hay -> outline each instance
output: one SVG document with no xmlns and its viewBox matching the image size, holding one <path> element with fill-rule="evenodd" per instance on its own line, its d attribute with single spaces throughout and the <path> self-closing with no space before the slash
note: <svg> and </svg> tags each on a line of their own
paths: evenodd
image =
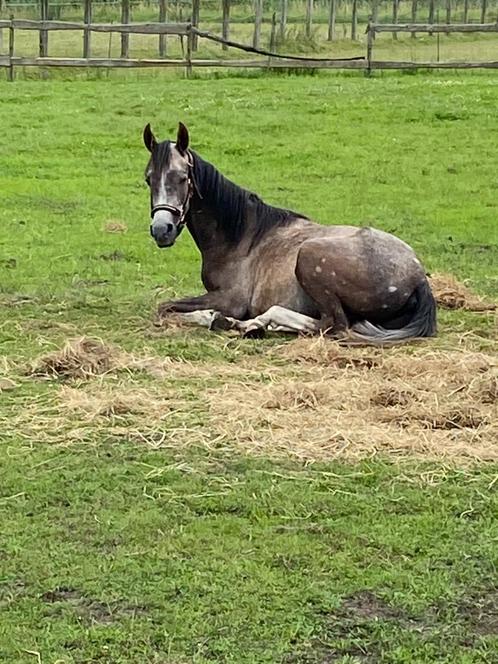
<svg viewBox="0 0 498 664">
<path fill-rule="evenodd" d="M 14 389 L 19 386 L 11 379 L 6 377 L 0 376 L 0 393 L 6 391 L 14 390 Z"/>
<path fill-rule="evenodd" d="M 454 276 L 449 274 L 435 273 L 428 278 L 438 305 L 443 308 L 450 309 L 462 309 L 477 312 L 492 311 L 497 309 L 496 303 L 487 301 L 474 293 L 464 284 L 458 281 Z"/>
<path fill-rule="evenodd" d="M 81 389 L 63 386 L 59 394 L 60 406 L 70 415 L 82 416 L 84 420 L 91 421 L 100 418 L 118 419 L 127 416 L 136 416 L 148 419 L 153 418 L 158 421 L 164 418 L 173 410 L 171 398 L 172 394 L 155 390 L 135 387 L 131 389 L 129 387 L 125 388 L 121 385 L 110 385 L 100 384 L 89 389 Z"/>
<path fill-rule="evenodd" d="M 105 223 L 104 227 L 104 231 L 108 233 L 113 233 L 117 234 L 126 233 L 128 229 L 126 224 L 120 221 L 116 220 L 110 220 Z"/>
<path fill-rule="evenodd" d="M 83 442 L 98 445 L 101 440 L 126 440 L 156 448 L 168 447 L 175 450 L 198 445 L 208 452 L 226 450 L 270 457 L 293 457 L 305 463 L 338 459 L 352 462 L 377 455 L 393 459 L 414 458 L 458 465 L 498 460 L 498 359 L 494 353 L 468 349 L 466 336 L 459 342 L 451 340 L 451 349 L 437 347 L 439 342 L 387 349 L 366 347 L 343 348 L 339 343 L 323 338 L 298 338 L 282 346 L 269 348 L 261 356 L 241 358 L 238 363 L 188 362 L 145 354 L 138 357 L 98 340 L 82 338 L 68 342 L 62 349 L 42 356 L 34 363 L 35 375 L 74 379 L 70 385 L 63 384 L 33 400 L 12 400 L 12 410 L 0 424 L 5 431 L 29 441 L 70 445 Z"/>
<path fill-rule="evenodd" d="M 107 373 L 117 366 L 121 358 L 120 351 L 98 339 L 94 339 L 87 337 L 80 337 L 75 339 L 71 339 L 66 342 L 62 349 L 53 351 L 42 355 L 28 366 L 26 373 L 33 375 L 68 379 L 81 378 L 86 378 Z"/>
<path fill-rule="evenodd" d="M 201 362 L 193 363 L 180 359 L 168 357 L 160 358 L 151 354 L 135 355 L 124 350 L 117 346 L 108 344 L 99 339 L 90 337 L 78 337 L 66 341 L 62 348 L 42 354 L 26 366 L 21 366 L 21 372 L 30 376 L 67 380 L 88 379 L 94 376 L 125 373 L 144 373 L 155 379 L 203 379 L 207 381 L 241 377 L 260 377 L 261 371 L 254 367 L 223 364 L 215 366 L 210 362 Z"/>
<path fill-rule="evenodd" d="M 230 384 L 211 392 L 209 398 L 214 429 L 247 452 L 272 456 L 290 455 L 302 461 L 325 461 L 337 458 L 353 461 L 379 454 L 391 457 L 411 457 L 443 460 L 461 464 L 479 460 L 498 461 L 498 407 L 496 396 L 498 373 L 498 359 L 490 354 L 459 351 L 437 351 L 427 347 L 418 349 L 411 355 L 397 350 L 350 349 L 345 359 L 343 349 L 336 343 L 302 339 L 288 345 L 287 354 L 300 362 L 292 377 L 282 375 L 280 379 L 264 386 Z M 324 362 L 321 366 L 316 362 L 317 356 Z"/>
</svg>

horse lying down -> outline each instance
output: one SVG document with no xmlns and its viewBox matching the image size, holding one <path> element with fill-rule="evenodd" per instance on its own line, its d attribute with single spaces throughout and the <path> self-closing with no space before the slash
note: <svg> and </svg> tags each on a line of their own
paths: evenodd
<svg viewBox="0 0 498 664">
<path fill-rule="evenodd" d="M 151 212 L 150 232 L 157 245 L 163 248 L 172 246 L 183 229 L 187 227 L 202 255 L 202 281 L 207 291 L 204 295 L 162 303 L 159 308 L 160 317 L 181 314 L 186 320 L 215 329 L 237 329 L 247 336 L 260 336 L 267 330 L 329 335 L 374 343 L 393 342 L 436 335 L 436 305 L 424 270 L 411 247 L 395 236 L 376 229 L 347 226 L 323 226 L 298 213 L 268 205 L 255 195 L 229 181 L 214 167 L 189 148 L 189 136 L 186 127 L 180 123 L 175 141 L 156 141 L 149 124 L 145 127 L 143 137 L 150 156 L 144 176 L 150 188 Z"/>
</svg>

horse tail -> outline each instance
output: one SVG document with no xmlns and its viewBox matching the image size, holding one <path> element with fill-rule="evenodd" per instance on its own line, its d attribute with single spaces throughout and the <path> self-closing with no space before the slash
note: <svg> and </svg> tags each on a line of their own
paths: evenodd
<svg viewBox="0 0 498 664">
<path fill-rule="evenodd" d="M 397 329 L 388 329 L 374 324 L 366 320 L 355 323 L 351 328 L 349 336 L 352 340 L 374 343 L 385 343 L 404 341 L 412 339 L 435 336 L 437 331 L 436 312 L 436 302 L 427 279 L 420 283 L 414 292 L 417 302 L 411 320 L 404 327 Z"/>
</svg>

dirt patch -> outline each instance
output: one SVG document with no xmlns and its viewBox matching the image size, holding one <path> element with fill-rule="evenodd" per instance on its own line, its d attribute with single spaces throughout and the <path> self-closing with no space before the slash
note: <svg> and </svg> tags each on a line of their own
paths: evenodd
<svg viewBox="0 0 498 664">
<path fill-rule="evenodd" d="M 475 634 L 482 636 L 498 636 L 498 589 L 495 588 L 483 594 L 466 599 L 458 605 L 458 613 L 461 618 L 466 624 L 469 630 Z"/>
<path fill-rule="evenodd" d="M 450 309 L 463 309 L 476 312 L 491 311 L 496 310 L 497 304 L 486 300 L 470 290 L 468 286 L 460 282 L 453 276 L 449 274 L 435 273 L 429 277 L 430 284 L 438 305 L 443 308 Z"/>
<path fill-rule="evenodd" d="M 111 262 L 122 261 L 131 261 L 132 257 L 119 250 L 114 250 L 114 251 L 107 253 L 102 254 L 98 257 L 102 260 Z"/>
<path fill-rule="evenodd" d="M 58 587 L 51 591 L 46 591 L 40 598 L 47 604 L 54 605 L 50 612 L 56 612 L 64 606 L 69 606 L 80 619 L 91 623 L 108 624 L 125 617 L 145 614 L 147 611 L 146 607 L 130 605 L 121 601 L 114 601 L 106 603 L 93 599 L 87 597 L 76 589 L 65 587 Z"/>
<path fill-rule="evenodd" d="M 359 618 L 363 620 L 392 620 L 403 623 L 407 622 L 406 614 L 400 609 L 395 608 L 389 605 L 369 591 L 361 591 L 344 599 L 338 615 L 345 617 L 352 617 Z"/>
</svg>

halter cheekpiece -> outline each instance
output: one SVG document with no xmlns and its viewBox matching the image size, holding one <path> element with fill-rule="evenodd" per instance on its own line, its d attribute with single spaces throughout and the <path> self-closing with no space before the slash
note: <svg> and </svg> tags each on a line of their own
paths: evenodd
<svg viewBox="0 0 498 664">
<path fill-rule="evenodd" d="M 160 204 L 156 205 L 151 208 L 151 218 L 153 219 L 156 212 L 161 210 L 169 212 L 178 217 L 178 226 L 183 226 L 185 223 L 185 219 L 189 208 L 188 204 L 193 194 L 194 188 L 194 180 L 192 176 L 193 164 L 193 159 L 191 153 L 187 151 L 187 161 L 188 165 L 187 180 L 187 193 L 184 201 L 181 207 L 174 206 L 167 204 Z"/>
</svg>

